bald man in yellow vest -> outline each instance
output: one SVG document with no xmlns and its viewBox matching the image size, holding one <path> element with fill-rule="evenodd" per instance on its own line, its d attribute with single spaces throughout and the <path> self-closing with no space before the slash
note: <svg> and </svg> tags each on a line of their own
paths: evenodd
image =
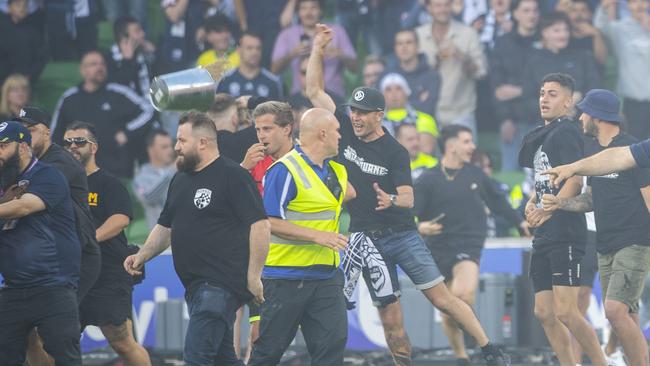
<svg viewBox="0 0 650 366">
<path fill-rule="evenodd" d="M 265 301 L 261 307 L 260 338 L 255 342 L 249 366 L 276 365 L 294 337 L 300 325 L 313 365 L 342 365 L 345 346 L 347 339 L 347 317 L 345 299 L 342 290 L 344 279 L 340 268 L 340 252 L 347 246 L 348 238 L 339 233 L 339 220 L 343 202 L 355 197 L 354 189 L 348 184 L 346 168 L 332 160 L 338 153 L 339 135 L 339 123 L 332 113 L 324 109 L 315 108 L 307 111 L 302 118 L 298 145 L 268 169 L 264 182 L 264 205 L 272 226 L 271 245 L 262 276 L 265 290 Z"/>
</svg>

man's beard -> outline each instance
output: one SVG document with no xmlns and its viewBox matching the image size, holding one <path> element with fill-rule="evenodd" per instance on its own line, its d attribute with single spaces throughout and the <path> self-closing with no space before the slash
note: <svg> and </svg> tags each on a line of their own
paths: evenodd
<svg viewBox="0 0 650 366">
<path fill-rule="evenodd" d="M 12 185 L 16 183 L 19 176 L 21 172 L 20 169 L 20 159 L 18 150 L 18 146 L 16 146 L 16 149 L 13 155 L 6 161 L 4 163 L 0 169 L 0 186 L 4 189 L 8 188 Z"/>
<path fill-rule="evenodd" d="M 199 164 L 199 159 L 198 154 L 185 154 L 178 157 L 176 163 L 178 170 L 182 172 L 193 172 Z"/>
</svg>

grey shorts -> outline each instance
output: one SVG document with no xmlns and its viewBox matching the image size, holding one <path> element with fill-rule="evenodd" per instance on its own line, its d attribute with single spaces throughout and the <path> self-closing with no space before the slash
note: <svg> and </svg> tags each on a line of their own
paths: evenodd
<svg viewBox="0 0 650 366">
<path fill-rule="evenodd" d="M 650 268 L 650 246 L 632 245 L 611 253 L 603 254 L 598 253 L 598 267 L 600 274 L 600 278 L 603 298 L 618 301 L 629 306 L 630 312 L 637 313 L 639 308 L 638 302 L 643 290 L 646 276 Z"/>
</svg>

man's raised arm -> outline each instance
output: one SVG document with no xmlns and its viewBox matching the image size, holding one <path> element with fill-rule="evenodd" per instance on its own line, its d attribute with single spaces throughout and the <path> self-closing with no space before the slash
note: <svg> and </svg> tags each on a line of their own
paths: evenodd
<svg viewBox="0 0 650 366">
<path fill-rule="evenodd" d="M 323 62 L 325 49 L 331 41 L 333 37 L 333 31 L 327 25 L 321 24 L 316 24 L 317 32 L 314 39 L 312 51 L 308 63 L 306 77 L 306 94 L 314 107 L 326 109 L 333 113 L 336 111 L 336 105 L 331 97 L 325 92 L 324 83 Z"/>
</svg>

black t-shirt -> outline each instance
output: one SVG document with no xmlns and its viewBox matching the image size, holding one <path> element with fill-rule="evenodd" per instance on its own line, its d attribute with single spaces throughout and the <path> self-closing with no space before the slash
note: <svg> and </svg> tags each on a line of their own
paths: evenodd
<svg viewBox="0 0 650 366">
<path fill-rule="evenodd" d="M 341 139 L 339 145 L 339 154 L 336 160 L 346 167 L 349 181 L 355 189 L 357 194 L 356 198 L 348 203 L 348 207 L 350 215 L 350 231 L 354 232 L 380 229 L 389 227 L 396 228 L 415 228 L 414 218 L 410 209 L 396 207 L 392 206 L 385 210 L 379 211 L 375 210 L 378 204 L 377 195 L 373 188 L 373 183 L 377 183 L 382 190 L 389 194 L 397 194 L 396 187 L 401 186 L 412 186 L 409 154 L 385 129 L 385 134 L 377 140 L 370 142 L 364 142 L 355 136 L 350 118 L 345 110 L 338 108 L 335 114 L 340 124 Z"/>
<path fill-rule="evenodd" d="M 217 132 L 218 147 L 220 154 L 238 163 L 243 161 L 247 151 L 252 145 L 259 142 L 254 125 L 234 133 L 226 130 L 221 130 Z"/>
<path fill-rule="evenodd" d="M 255 183 L 249 173 L 235 162 L 225 157 L 220 157 L 197 173 L 178 172 L 171 181 L 166 202 L 158 222 L 162 226 L 171 228 L 171 241 L 175 270 L 186 289 L 201 282 L 206 282 L 229 290 L 243 302 L 253 298 L 247 289 L 247 275 L 249 256 L 249 243 L 250 225 L 267 217 Z"/>
<path fill-rule="evenodd" d="M 96 254 L 100 251 L 95 238 L 95 225 L 88 204 L 88 188 L 87 177 L 84 169 L 71 153 L 66 150 L 59 145 L 53 143 L 43 155 L 40 160 L 53 166 L 63 173 L 67 181 L 69 186 L 75 212 L 76 223 L 77 231 L 82 248 L 82 253 L 87 254 Z"/>
<path fill-rule="evenodd" d="M 536 147 L 533 163 L 535 178 L 535 190 L 538 207 L 541 207 L 541 198 L 543 194 L 558 194 L 563 185 L 559 189 L 554 187 L 548 175 L 541 174 L 550 168 L 575 162 L 584 157 L 584 142 L 580 128 L 576 122 L 566 117 L 562 117 L 539 129 L 530 134 L 547 131 L 542 140 L 540 145 Z M 584 214 L 580 213 L 558 210 L 553 213 L 552 217 L 541 226 L 535 230 L 533 243 L 533 247 L 556 245 L 564 245 L 568 244 L 584 246 L 586 242 L 586 224 Z"/>
<path fill-rule="evenodd" d="M 486 204 L 492 212 L 500 214 L 506 217 L 510 223 L 517 227 L 522 220 L 489 178 L 481 169 L 472 165 L 466 165 L 459 170 L 445 169 L 448 175 L 454 179 L 449 180 L 442 171 L 441 164 L 435 167 L 427 170 L 416 180 L 414 185 L 415 195 L 415 215 L 422 221 L 428 221 L 444 213 L 445 217 L 438 221 L 444 226 L 442 234 L 425 237 L 431 245 L 444 244 L 458 244 L 482 247 L 487 234 L 487 223 Z"/>
<path fill-rule="evenodd" d="M 607 253 L 615 251 L 630 245 L 650 245 L 650 215 L 639 189 L 650 185 L 650 169 L 635 168 L 630 170 L 614 173 L 602 176 L 588 178 L 588 183 L 592 188 L 593 205 L 597 231 L 597 251 L 601 253 Z M 588 151 L 589 155 L 594 154 L 607 148 L 628 146 L 639 141 L 628 134 L 622 133 L 615 137 L 607 147 L 602 147 L 596 143 L 593 150 Z"/>
<path fill-rule="evenodd" d="M 131 220 L 133 216 L 132 209 L 132 203 L 128 191 L 118 178 L 112 175 L 104 169 L 101 169 L 88 176 L 88 185 L 89 189 L 88 202 L 97 229 L 105 223 L 108 218 L 117 214 L 122 214 L 128 216 Z M 130 279 L 130 277 L 123 267 L 124 260 L 130 254 L 127 246 L 128 244 L 124 231 L 121 231 L 118 235 L 108 240 L 99 243 L 102 255 L 102 268 L 98 282 Z"/>
</svg>

